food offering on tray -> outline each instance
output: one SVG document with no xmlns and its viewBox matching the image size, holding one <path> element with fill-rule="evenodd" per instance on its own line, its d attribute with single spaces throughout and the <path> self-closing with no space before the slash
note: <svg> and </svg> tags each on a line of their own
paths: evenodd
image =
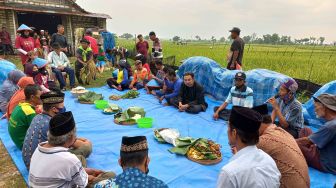
<svg viewBox="0 0 336 188">
<path fill-rule="evenodd" d="M 114 115 L 114 121 L 116 124 L 123 125 L 132 125 L 136 124 L 138 119 L 145 117 L 146 112 L 145 112 L 143 108 L 139 107 L 131 107 L 126 110 L 127 111 L 121 112 L 120 112 Z"/>
<path fill-rule="evenodd" d="M 94 101 L 98 100 L 102 100 L 103 99 L 103 95 L 102 94 L 98 94 L 94 92 L 90 91 L 78 97 L 78 101 L 83 104 L 94 104 Z"/>
<path fill-rule="evenodd" d="M 213 141 L 212 140 L 204 139 L 198 139 L 189 149 L 187 152 L 187 158 L 195 162 L 206 165 L 216 164 L 220 162 L 222 160 L 222 156 L 220 150 L 221 146 Z"/>
<path fill-rule="evenodd" d="M 127 99 L 132 99 L 136 98 L 141 94 L 137 91 L 131 90 L 129 91 L 123 95 L 119 96 L 121 95 L 112 95 L 108 98 L 111 100 Z"/>
<path fill-rule="evenodd" d="M 71 92 L 72 95 L 77 98 L 78 97 L 90 91 L 88 90 L 87 90 L 83 87 L 82 86 L 78 86 L 78 87 L 72 89 Z"/>
<path fill-rule="evenodd" d="M 110 115 L 118 113 L 122 111 L 122 108 L 115 104 L 109 104 L 109 107 L 104 109 L 103 112 L 105 114 Z"/>
<path fill-rule="evenodd" d="M 154 136 L 158 142 L 165 143 L 169 143 L 175 146 L 176 146 L 175 140 L 176 141 L 180 136 L 180 134 L 178 130 L 177 129 L 167 128 L 163 128 L 159 129 L 155 129 L 154 132 Z"/>
</svg>

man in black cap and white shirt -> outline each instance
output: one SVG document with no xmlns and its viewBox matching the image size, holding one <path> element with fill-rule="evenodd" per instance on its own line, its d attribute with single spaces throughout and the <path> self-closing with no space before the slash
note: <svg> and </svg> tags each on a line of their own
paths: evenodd
<svg viewBox="0 0 336 188">
<path fill-rule="evenodd" d="M 83 167 L 81 161 L 73 154 L 69 152 L 69 148 L 76 142 L 76 130 L 74 118 L 71 112 L 64 112 L 51 117 L 48 135 L 48 141 L 39 144 L 32 157 L 30 166 L 29 177 L 29 187 L 58 187 L 67 188 L 78 187 L 83 188 L 88 185 L 89 187 L 93 185 L 97 182 L 107 178 L 114 177 L 114 173 L 106 173 L 102 171 Z"/>
<path fill-rule="evenodd" d="M 233 149 L 234 156 L 230 159 L 229 163 L 222 168 L 218 178 L 217 185 L 218 188 L 258 187 L 259 188 L 278 188 L 280 185 L 280 179 L 281 175 L 273 159 L 266 153 L 256 147 L 259 139 L 259 128 L 263 117 L 257 112 L 249 108 L 234 106 L 231 113 L 227 132 L 230 146 L 237 149 Z"/>
<path fill-rule="evenodd" d="M 245 43 L 244 43 L 243 39 L 241 39 L 239 35 L 240 35 L 241 30 L 239 28 L 235 27 L 231 30 L 230 29 L 231 35 L 232 40 L 233 38 L 233 43 L 232 43 L 230 48 L 230 52 L 228 55 L 228 62 L 227 69 L 232 70 L 241 70 L 243 57 Z"/>
</svg>

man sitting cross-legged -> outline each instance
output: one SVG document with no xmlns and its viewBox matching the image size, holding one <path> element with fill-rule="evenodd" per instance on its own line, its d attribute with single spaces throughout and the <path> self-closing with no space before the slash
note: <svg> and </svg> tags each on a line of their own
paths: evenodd
<svg viewBox="0 0 336 188">
<path fill-rule="evenodd" d="M 230 114 L 230 110 L 226 110 L 226 108 L 228 104 L 232 104 L 234 106 L 239 106 L 251 108 L 253 107 L 253 90 L 249 87 L 246 86 L 246 76 L 244 72 L 237 72 L 234 79 L 235 81 L 235 86 L 231 88 L 228 96 L 226 100 L 222 105 L 218 107 L 218 106 L 214 108 L 215 113 L 214 113 L 213 117 L 216 121 L 219 118 L 226 120 L 228 120 L 229 114 Z"/>
<path fill-rule="evenodd" d="M 120 154 L 119 165 L 123 168 L 123 172 L 114 179 L 108 179 L 100 182 L 95 185 L 95 188 L 117 188 L 115 187 L 122 188 L 139 188 L 143 187 L 150 188 L 168 188 L 168 186 L 162 181 L 148 175 L 149 169 L 148 170 L 150 160 L 148 154 L 148 145 L 147 140 L 145 136 L 137 136 L 135 137 L 123 137 L 121 145 Z"/>
<path fill-rule="evenodd" d="M 41 98 L 43 105 L 43 113 L 35 116 L 30 125 L 27 131 L 24 141 L 22 151 L 22 156 L 27 169 L 29 169 L 30 163 L 31 158 L 33 154 L 39 143 L 47 141 L 47 133 L 49 130 L 49 123 L 51 118 L 57 114 L 62 113 L 66 111 L 64 104 L 64 93 L 57 91 L 50 91 L 52 92 L 42 94 Z M 92 151 L 92 145 L 90 141 L 86 139 L 82 138 L 77 138 L 76 142 L 73 145 L 69 151 L 79 156 L 84 159 L 90 155 Z M 83 166 L 87 166 L 85 160 L 83 160 Z"/>
<path fill-rule="evenodd" d="M 96 183 L 104 179 L 110 178 L 115 176 L 115 174 L 110 172 L 104 172 L 100 170 L 84 168 L 80 160 L 73 154 L 69 150 L 76 141 L 76 130 L 74 118 L 71 112 L 64 112 L 51 117 L 48 135 L 48 141 L 39 144 L 32 157 L 30 165 L 29 178 L 29 187 L 38 187 L 42 188 L 53 187 L 78 187 L 83 188 L 87 186 L 90 187 Z"/>
</svg>

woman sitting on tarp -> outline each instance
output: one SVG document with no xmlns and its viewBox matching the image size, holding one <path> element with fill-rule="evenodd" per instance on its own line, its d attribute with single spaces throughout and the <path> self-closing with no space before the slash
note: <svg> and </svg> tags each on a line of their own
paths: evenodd
<svg viewBox="0 0 336 188">
<path fill-rule="evenodd" d="M 164 84 L 165 75 L 166 75 L 168 68 L 166 68 L 163 64 L 161 60 L 155 62 L 157 70 L 158 70 L 156 75 L 151 75 L 151 79 L 152 78 L 148 84 L 146 85 L 146 89 L 148 94 L 153 94 L 155 95 L 153 90 L 157 90 L 162 89 L 162 88 Z"/>
<path fill-rule="evenodd" d="M 2 86 L 0 90 L 0 110 L 2 113 L 6 113 L 7 111 L 7 107 L 8 103 L 13 95 L 19 88 L 19 87 L 17 84 L 20 79 L 21 78 L 25 76 L 25 75 L 22 71 L 18 70 L 12 70 L 12 71 L 8 73 L 8 76 L 6 80 L 4 81 Z"/>
<path fill-rule="evenodd" d="M 117 78 L 110 78 L 106 80 L 106 81 L 110 88 L 113 88 L 118 90 L 121 91 L 128 88 L 129 86 L 129 82 L 130 82 L 127 68 L 127 64 L 126 61 L 122 60 L 120 60 L 118 64 L 118 67 Z"/>
</svg>

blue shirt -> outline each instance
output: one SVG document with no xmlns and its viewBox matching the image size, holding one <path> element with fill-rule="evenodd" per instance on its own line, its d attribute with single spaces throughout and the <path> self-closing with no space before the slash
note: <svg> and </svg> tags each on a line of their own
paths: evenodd
<svg viewBox="0 0 336 188">
<path fill-rule="evenodd" d="M 175 97 L 177 97 L 179 94 L 180 89 L 183 82 L 181 79 L 179 79 L 174 82 L 169 82 L 173 84 L 169 86 L 171 87 L 172 85 L 173 92 L 169 94 L 164 95 L 164 98 L 169 99 Z M 167 85 L 167 90 L 168 88 L 170 89 Z"/>
<path fill-rule="evenodd" d="M 117 188 L 115 187 L 122 188 L 168 188 L 168 186 L 162 181 L 148 175 L 144 173 L 140 170 L 137 168 L 127 168 L 127 169 L 123 171 L 123 173 L 119 175 L 114 179 L 108 179 L 95 184 L 94 188 Z"/>
<path fill-rule="evenodd" d="M 227 98 L 225 102 L 234 106 L 239 106 L 243 107 L 252 108 L 253 106 L 253 90 L 250 88 L 245 86 L 244 88 L 240 89 L 236 88 L 236 86 L 232 87 Z"/>
<path fill-rule="evenodd" d="M 336 176 L 336 119 L 324 123 L 326 124 L 320 128 L 316 133 L 312 134 L 309 138 L 314 144 L 316 144 L 319 150 L 320 154 L 320 160 L 324 169 L 330 173 L 335 174 Z"/>
<path fill-rule="evenodd" d="M 31 158 L 35 150 L 38 146 L 39 143 L 47 141 L 47 133 L 49 129 L 49 123 L 51 118 L 49 115 L 45 114 L 37 114 L 33 119 L 27 131 L 24 141 L 22 149 L 22 158 L 28 170 L 30 166 L 30 164 Z"/>
<path fill-rule="evenodd" d="M 302 109 L 302 105 L 298 100 L 294 98 L 286 104 L 282 99 L 278 99 L 278 102 L 280 110 L 282 114 L 285 118 L 288 124 L 289 124 L 289 128 L 293 130 L 298 130 L 303 127 L 304 121 Z"/>
</svg>

